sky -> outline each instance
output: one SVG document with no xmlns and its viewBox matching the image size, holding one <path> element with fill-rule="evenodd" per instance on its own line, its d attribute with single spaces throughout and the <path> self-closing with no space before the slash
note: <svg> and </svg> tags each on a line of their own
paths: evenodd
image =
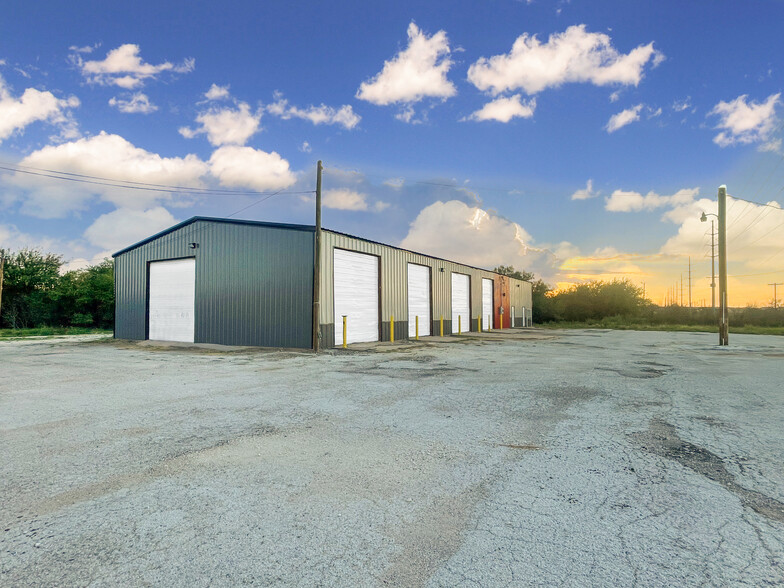
<svg viewBox="0 0 784 588">
<path fill-rule="evenodd" d="M 658 304 L 673 298 L 689 304 L 689 262 L 693 305 L 710 304 L 711 228 L 699 215 L 717 213 L 717 190 L 723 183 L 728 189 L 729 304 L 735 306 L 773 304 L 773 282 L 784 282 L 784 101 L 783 0 L 711 0 L 642 2 L 587 0 L 503 0 L 372 3 L 349 0 L 341 2 L 67 2 L 6 0 L 0 24 L 0 249 L 32 247 L 63 255 L 66 270 L 95 264 L 118 250 L 194 215 L 313 224 L 316 163 L 323 160 L 324 227 L 489 269 L 501 264 L 531 271 L 556 288 L 591 280 L 629 279 Z"/>
</svg>

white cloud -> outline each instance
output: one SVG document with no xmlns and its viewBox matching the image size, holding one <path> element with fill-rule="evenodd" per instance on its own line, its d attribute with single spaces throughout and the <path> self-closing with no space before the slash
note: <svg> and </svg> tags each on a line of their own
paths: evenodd
<svg viewBox="0 0 784 588">
<path fill-rule="evenodd" d="M 578 190 L 573 193 L 570 200 L 584 200 L 592 198 L 598 195 L 599 192 L 593 190 L 593 182 L 591 178 L 587 182 L 586 187 Z"/>
<path fill-rule="evenodd" d="M 384 180 L 382 184 L 397 190 L 401 189 L 404 185 L 405 181 L 404 178 L 391 178 Z"/>
<path fill-rule="evenodd" d="M 682 112 L 692 107 L 691 101 L 691 97 L 687 96 L 684 100 L 675 100 L 672 106 L 673 110 L 677 112 Z"/>
<path fill-rule="evenodd" d="M 290 186 L 296 182 L 296 176 L 290 171 L 289 162 L 275 152 L 268 153 L 261 150 L 235 145 L 229 145 L 218 148 L 212 155 L 209 161 L 211 173 L 225 186 L 247 188 L 254 190 L 274 190 L 283 189 Z"/>
<path fill-rule="evenodd" d="M 620 97 L 620 90 L 616 90 L 610 94 L 610 95 L 609 99 L 611 103 L 617 102 Z"/>
<path fill-rule="evenodd" d="M 738 144 L 746 144 L 767 141 L 777 122 L 775 109 L 780 102 L 781 93 L 770 95 L 764 103 L 747 102 L 747 95 L 742 95 L 730 102 L 721 101 L 713 108 L 709 114 L 719 116 L 721 120 L 716 128 L 723 129 L 713 140 L 717 144 L 722 147 Z"/>
<path fill-rule="evenodd" d="M 99 216 L 83 233 L 88 242 L 105 250 L 116 251 L 169 227 L 175 225 L 177 221 L 166 208 L 160 206 L 144 210 L 124 208 L 119 208 L 109 213 Z"/>
<path fill-rule="evenodd" d="M 21 161 L 19 165 L 42 169 L 48 169 L 118 180 L 156 184 L 202 187 L 201 177 L 207 173 L 208 166 L 195 155 L 167 158 L 135 146 L 119 135 L 102 132 L 98 135 L 53 146 L 47 146 L 30 154 Z M 47 178 L 15 173 L 7 182 L 26 192 L 22 207 L 24 213 L 43 218 L 57 218 L 85 208 L 87 203 L 96 196 L 123 208 L 146 209 L 163 200 L 172 200 L 172 195 L 156 191 L 140 191 L 93 184 L 79 184 Z"/>
<path fill-rule="evenodd" d="M 122 99 L 114 97 L 109 100 L 109 104 L 124 113 L 134 113 L 149 114 L 158 110 L 157 106 L 150 102 L 149 97 L 145 94 L 141 92 L 136 92 L 130 96 L 130 99 Z"/>
<path fill-rule="evenodd" d="M 784 256 L 784 231 L 780 230 L 784 222 L 784 211 L 778 202 L 770 201 L 763 205 L 733 199 L 728 195 L 727 219 L 728 261 L 743 262 L 748 269 L 757 271 L 780 267 Z M 666 254 L 698 256 L 704 253 L 706 241 L 709 243 L 710 222 L 700 222 L 699 218 L 702 212 L 717 214 L 717 203 L 715 199 L 702 199 L 694 203 L 692 214 L 679 219 L 679 229 L 677 234 L 669 239 L 661 248 L 661 252 Z"/>
<path fill-rule="evenodd" d="M 622 111 L 612 116 L 609 120 L 605 128 L 608 133 L 612 133 L 627 125 L 639 120 L 640 118 L 640 112 L 644 105 L 643 104 L 639 104 L 631 108 Z"/>
<path fill-rule="evenodd" d="M 80 101 L 74 96 L 64 99 L 59 99 L 50 92 L 27 88 L 20 98 L 13 97 L 3 78 L 0 75 L 0 142 L 9 137 L 14 133 L 22 131 L 26 126 L 38 121 L 43 121 L 58 126 L 67 134 L 76 132 L 76 125 L 69 110 L 80 106 Z"/>
<path fill-rule="evenodd" d="M 535 35 L 524 34 L 518 37 L 509 53 L 480 59 L 468 69 L 468 80 L 481 90 L 497 95 L 503 92 L 522 89 L 530 95 L 570 82 L 586 82 L 601 86 L 611 84 L 638 85 L 642 78 L 645 65 L 652 59 L 656 60 L 658 53 L 653 47 L 653 43 L 638 46 L 627 54 L 620 53 L 612 46 L 610 37 L 604 34 L 586 32 L 586 25 L 570 26 L 565 32 L 551 35 L 546 43 L 541 43 Z"/>
<path fill-rule="evenodd" d="M 308 141 L 304 141 L 300 147 L 299 149 L 301 152 L 308 153 L 312 152 L 312 148 Z"/>
<path fill-rule="evenodd" d="M 605 210 L 613 212 L 629 212 L 650 211 L 660 208 L 670 208 L 661 219 L 677 223 L 681 222 L 683 218 L 695 215 L 697 201 L 695 199 L 699 192 L 699 187 L 690 189 L 682 189 L 671 195 L 661 195 L 652 191 L 643 196 L 640 192 L 616 190 L 610 196 L 605 199 Z"/>
<path fill-rule="evenodd" d="M 209 89 L 204 95 L 207 100 L 215 100 L 228 99 L 230 95 L 229 92 L 229 86 L 219 86 L 213 83 Z"/>
<path fill-rule="evenodd" d="M 247 103 L 239 102 L 236 108 L 215 108 L 199 114 L 195 120 L 202 125 L 194 130 L 184 126 L 179 129 L 180 134 L 187 138 L 192 138 L 199 134 L 206 134 L 209 142 L 214 146 L 229 145 L 244 145 L 250 137 L 259 131 L 262 114 L 261 109 L 251 113 L 250 107 Z"/>
<path fill-rule="evenodd" d="M 350 105 L 344 105 L 337 109 L 325 105 L 315 106 L 311 105 L 304 109 L 294 106 L 290 106 L 287 100 L 278 95 L 277 100 L 266 108 L 267 112 L 286 120 L 293 118 L 298 118 L 307 120 L 316 125 L 325 124 L 330 125 L 337 124 L 349 130 L 357 126 L 361 119 L 361 117 L 355 113 Z"/>
<path fill-rule="evenodd" d="M 144 62 L 139 55 L 140 49 L 137 44 L 125 44 L 108 52 L 105 60 L 84 61 L 81 55 L 77 52 L 71 56 L 71 60 L 81 71 L 84 77 L 91 83 L 102 85 L 114 85 L 127 89 L 132 89 L 142 86 L 146 80 L 157 78 L 163 72 L 187 73 L 193 70 L 195 62 L 192 58 L 185 59 L 181 64 L 175 65 L 168 61 L 155 65 Z"/>
<path fill-rule="evenodd" d="M 446 32 L 442 30 L 429 37 L 418 28 L 415 23 L 410 22 L 407 33 L 409 42 L 407 47 L 390 60 L 385 62 L 382 71 L 368 81 L 362 83 L 356 94 L 357 98 L 378 105 L 398 104 L 407 107 L 406 112 L 411 111 L 411 105 L 426 98 L 448 99 L 457 93 L 455 86 L 446 78 L 453 61 L 449 58 L 450 48 Z M 400 120 L 411 121 L 413 113 Z"/>
<path fill-rule="evenodd" d="M 329 208 L 341 210 L 360 211 L 364 211 L 368 210 L 367 194 L 362 193 L 347 189 L 333 189 L 324 191 L 322 203 L 325 208 Z"/>
<path fill-rule="evenodd" d="M 464 120 L 471 120 L 480 121 L 493 120 L 505 123 L 509 122 L 512 118 L 529 118 L 533 116 L 536 106 L 536 99 L 533 98 L 525 102 L 521 101 L 521 94 L 516 94 L 510 97 L 500 97 L 484 105 L 480 110 L 476 111 Z"/>
<path fill-rule="evenodd" d="M 409 232 L 399 245 L 404 248 L 479 267 L 492 268 L 502 264 L 534 272 L 549 279 L 556 271 L 557 260 L 553 253 L 532 244 L 533 239 L 520 225 L 481 208 L 470 206 L 460 201 L 452 200 L 445 202 L 438 201 L 424 208 L 410 225 Z"/>
</svg>

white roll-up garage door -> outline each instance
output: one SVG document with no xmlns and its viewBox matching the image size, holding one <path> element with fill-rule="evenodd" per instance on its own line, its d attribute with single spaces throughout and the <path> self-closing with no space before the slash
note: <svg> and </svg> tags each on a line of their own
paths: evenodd
<svg viewBox="0 0 784 588">
<path fill-rule="evenodd" d="M 338 249 L 334 249 L 334 311 L 335 345 L 343 345 L 343 315 L 347 315 L 347 343 L 375 341 L 379 340 L 379 280 L 379 257 Z"/>
<path fill-rule="evenodd" d="M 416 319 L 418 316 L 419 322 L 419 336 L 429 336 L 431 333 L 431 325 L 430 310 L 431 306 L 430 293 L 430 267 L 409 263 L 408 266 L 408 311 L 409 337 L 416 337 Z"/>
<path fill-rule="evenodd" d="M 482 280 L 482 321 L 483 329 L 486 330 L 493 328 L 493 280 L 484 278 Z"/>
<path fill-rule="evenodd" d="M 149 324 L 148 335 L 150 340 L 194 342 L 195 276 L 195 258 L 166 261 L 151 262 L 149 266 Z"/>
<path fill-rule="evenodd" d="M 460 319 L 460 328 L 462 332 L 470 331 L 470 280 L 468 275 L 452 273 L 451 278 L 452 294 L 451 292 L 452 315 L 452 333 L 458 333 L 458 319 Z"/>
</svg>

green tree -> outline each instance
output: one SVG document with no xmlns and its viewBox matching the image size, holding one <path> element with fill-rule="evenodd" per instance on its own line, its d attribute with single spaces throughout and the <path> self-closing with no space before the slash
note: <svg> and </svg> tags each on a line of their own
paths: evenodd
<svg viewBox="0 0 784 588">
<path fill-rule="evenodd" d="M 49 324 L 52 318 L 52 294 L 59 281 L 59 271 L 62 264 L 62 257 L 51 253 L 46 254 L 34 249 L 24 249 L 16 253 L 4 251 L 0 252 L 5 258 L 3 274 L 2 308 L 0 310 L 0 324 L 13 328 L 31 327 Z"/>
<path fill-rule="evenodd" d="M 534 273 L 523 270 L 516 270 L 512 265 L 508 266 L 500 265 L 492 270 L 497 273 L 521 280 L 534 282 L 535 277 Z"/>
<path fill-rule="evenodd" d="M 113 264 L 111 260 L 106 259 L 100 264 L 79 270 L 69 271 L 62 276 L 52 295 L 55 305 L 52 319 L 58 324 L 64 326 L 91 326 L 108 328 L 112 326 L 114 313 L 114 277 Z"/>
</svg>

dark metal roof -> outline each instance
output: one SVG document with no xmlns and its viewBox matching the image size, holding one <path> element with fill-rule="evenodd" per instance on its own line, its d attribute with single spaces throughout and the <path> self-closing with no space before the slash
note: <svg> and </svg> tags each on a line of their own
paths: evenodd
<svg viewBox="0 0 784 588">
<path fill-rule="evenodd" d="M 211 217 L 195 216 L 140 241 L 117 252 L 112 255 L 113 258 L 159 238 L 198 221 L 245 225 L 263 226 L 275 228 L 315 232 L 315 226 L 311 225 L 305 225 L 278 223 L 259 221 Z"/>
<path fill-rule="evenodd" d="M 291 224 L 213 217 L 206 217 L 196 216 L 182 222 L 119 251 L 113 254 L 113 258 L 195 222 L 200 221 L 246 225 L 261 226 L 293 230 L 315 232 L 315 225 L 307 225 Z M 414 251 L 350 234 L 328 229 L 322 230 L 347 237 L 396 249 L 442 261 L 459 264 L 477 270 L 497 273 L 492 270 L 477 267 L 453 260 L 449 260 L 424 253 Z"/>
</svg>

